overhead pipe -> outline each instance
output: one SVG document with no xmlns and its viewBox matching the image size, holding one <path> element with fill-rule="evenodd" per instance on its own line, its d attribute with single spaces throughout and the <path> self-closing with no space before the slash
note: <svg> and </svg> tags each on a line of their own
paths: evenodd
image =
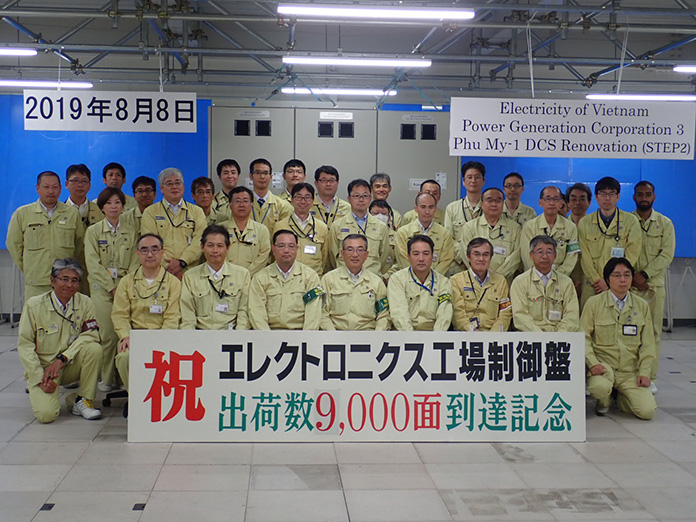
<svg viewBox="0 0 696 522">
<path fill-rule="evenodd" d="M 93 68 L 94 65 L 112 53 L 108 51 L 104 51 L 84 65 L 84 68 L 87 69 Z M 116 45 L 121 45 L 125 43 L 132 38 L 140 33 L 140 29 L 141 28 L 137 27 L 113 44 Z"/>
<path fill-rule="evenodd" d="M 203 22 L 205 26 L 210 28 L 227 41 L 241 51 L 244 47 L 231 36 L 211 23 L 207 22 Z M 257 56 L 249 55 L 247 56 L 255 61 L 265 69 L 269 71 L 276 72 L 276 68 L 270 65 L 266 62 Z"/>
<path fill-rule="evenodd" d="M 2 20 L 19 31 L 27 35 L 39 44 L 45 44 L 51 46 L 53 45 L 43 38 L 12 18 L 6 16 L 2 16 Z M 45 49 L 53 53 L 71 64 L 71 69 L 77 74 L 83 72 L 78 59 L 73 58 L 60 50 L 48 47 Z M 38 46 L 36 46 L 38 50 Z"/>
<path fill-rule="evenodd" d="M 171 48 L 168 37 L 166 37 L 161 29 L 154 20 L 148 20 L 149 23 L 153 28 L 156 32 L 160 38 L 163 44 L 167 46 L 167 48 Z M 171 52 L 179 62 L 181 64 L 182 68 L 186 69 L 188 65 L 187 63 L 176 50 Z M 142 52 L 142 51 L 139 47 L 139 51 Z"/>
</svg>

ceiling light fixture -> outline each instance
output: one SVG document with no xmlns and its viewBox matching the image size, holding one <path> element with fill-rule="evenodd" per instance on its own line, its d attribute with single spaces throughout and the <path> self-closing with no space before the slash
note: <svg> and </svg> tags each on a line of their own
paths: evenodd
<svg viewBox="0 0 696 522">
<path fill-rule="evenodd" d="M 696 95 L 670 94 L 587 94 L 585 99 L 594 100 L 608 100 L 631 101 L 696 101 Z"/>
<path fill-rule="evenodd" d="M 423 67 L 430 67 L 433 61 L 429 59 L 414 59 L 396 58 L 392 59 L 370 58 L 337 57 L 293 56 L 282 56 L 282 62 L 286 64 L 309 65 L 334 65 L 380 67 L 406 67 L 410 68 Z"/>
<path fill-rule="evenodd" d="M 696 65 L 683 65 L 681 66 L 675 66 L 673 69 L 674 72 L 685 73 L 696 73 Z"/>
<path fill-rule="evenodd" d="M 90 82 L 63 82 L 55 81 L 33 80 L 11 80 L 0 79 L 0 87 L 12 87 L 35 88 L 49 88 L 72 89 L 88 89 L 93 88 L 93 84 Z"/>
<path fill-rule="evenodd" d="M 438 9 L 418 8 L 406 9 L 398 7 L 391 8 L 358 6 L 350 6 L 312 5 L 308 4 L 302 5 L 284 5 L 280 4 L 277 9 L 278 14 L 313 17 L 376 19 L 419 20 L 468 20 L 474 18 L 476 11 L 460 9 Z"/>
<path fill-rule="evenodd" d="M 280 91 L 285 94 L 303 94 L 326 95 L 342 95 L 389 96 L 393 96 L 397 94 L 397 90 L 392 90 L 386 91 L 379 89 L 337 88 L 315 88 L 293 87 L 284 87 Z"/>
<path fill-rule="evenodd" d="M 37 55 L 37 51 L 34 49 L 9 48 L 8 48 L 0 48 L 0 56 L 33 56 Z"/>
</svg>

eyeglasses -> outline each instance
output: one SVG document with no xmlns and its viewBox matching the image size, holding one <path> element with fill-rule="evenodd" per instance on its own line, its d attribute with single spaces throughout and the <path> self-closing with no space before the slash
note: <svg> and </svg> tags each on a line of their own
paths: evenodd
<svg viewBox="0 0 696 522">
<path fill-rule="evenodd" d="M 170 188 L 171 187 L 179 187 L 183 186 L 183 182 L 181 180 L 178 180 L 174 181 L 167 181 L 163 183 L 163 186 Z"/>
<path fill-rule="evenodd" d="M 157 246 L 152 246 L 154 247 L 141 247 L 136 250 L 142 255 L 146 255 L 150 254 L 157 255 L 160 251 L 164 250 L 162 248 Z"/>
<path fill-rule="evenodd" d="M 72 178 L 74 179 L 69 179 L 68 182 L 77 185 L 87 185 L 91 183 L 90 180 L 86 179 L 78 179 Z"/>
<path fill-rule="evenodd" d="M 352 247 L 347 247 L 343 249 L 343 251 L 349 254 L 357 253 L 358 254 L 362 254 L 366 252 L 367 251 L 365 248 L 361 247 L 356 247 L 358 248 Z"/>
<path fill-rule="evenodd" d="M 65 276 L 61 277 L 54 278 L 64 284 L 79 285 L 81 281 L 79 278 L 72 278 Z"/>
<path fill-rule="evenodd" d="M 321 178 L 316 181 L 320 183 L 329 184 L 338 183 L 338 180 L 334 178 Z"/>
<path fill-rule="evenodd" d="M 134 194 L 137 195 L 145 195 L 154 193 L 154 190 L 151 188 L 146 188 L 144 189 L 138 189 L 134 191 Z"/>
<path fill-rule="evenodd" d="M 477 252 L 475 251 L 470 253 L 470 257 L 477 258 L 481 258 L 485 259 L 487 258 L 491 258 L 492 256 L 491 252 Z"/>
<path fill-rule="evenodd" d="M 370 194 L 353 194 L 349 196 L 349 197 L 360 200 L 368 200 L 372 197 L 371 196 Z"/>
<path fill-rule="evenodd" d="M 308 202 L 309 201 L 313 201 L 314 198 L 310 195 L 296 195 L 292 196 L 292 198 L 297 201 L 304 201 Z"/>
<path fill-rule="evenodd" d="M 609 277 L 615 279 L 620 279 L 618 278 L 624 279 L 628 279 L 633 277 L 633 275 L 629 272 L 625 272 L 627 273 L 611 273 Z"/>
<path fill-rule="evenodd" d="M 550 257 L 554 255 L 555 255 L 555 251 L 551 250 L 543 250 L 537 249 L 532 251 L 533 254 L 541 257 L 545 256 Z"/>
<path fill-rule="evenodd" d="M 510 190 L 517 190 L 522 188 L 524 186 L 523 185 L 519 183 L 515 183 L 513 184 L 504 184 L 503 187 Z"/>
<path fill-rule="evenodd" d="M 615 197 L 619 194 L 615 191 L 600 191 L 595 195 L 598 197 L 603 197 L 608 198 Z"/>
<path fill-rule="evenodd" d="M 546 196 L 541 199 L 546 202 L 559 202 L 563 200 L 563 198 L 558 196 L 554 197 L 548 196 Z"/>
<path fill-rule="evenodd" d="M 270 176 L 271 174 L 271 172 L 267 170 L 259 171 L 260 170 L 255 170 L 251 172 L 251 174 L 261 176 Z"/>
</svg>

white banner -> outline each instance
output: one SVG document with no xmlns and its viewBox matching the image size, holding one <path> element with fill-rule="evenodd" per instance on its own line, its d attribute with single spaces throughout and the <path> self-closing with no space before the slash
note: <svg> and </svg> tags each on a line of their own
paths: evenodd
<svg viewBox="0 0 696 522">
<path fill-rule="evenodd" d="M 24 90 L 24 130 L 89 131 L 195 133 L 197 129 L 196 116 L 196 93 L 124 92 L 94 92 L 67 90 Z"/>
<path fill-rule="evenodd" d="M 539 334 L 515 333 L 410 332 L 214 331 L 134 331 L 131 338 L 128 440 L 132 442 L 176 441 L 283 442 L 382 441 L 585 441 L 585 394 L 584 335 L 579 333 Z"/>
<path fill-rule="evenodd" d="M 450 156 L 480 156 L 649 159 L 690 160 L 694 158 L 694 130 L 696 118 L 696 104 L 679 102 L 633 102 L 474 98 L 452 98 L 450 117 Z"/>
</svg>

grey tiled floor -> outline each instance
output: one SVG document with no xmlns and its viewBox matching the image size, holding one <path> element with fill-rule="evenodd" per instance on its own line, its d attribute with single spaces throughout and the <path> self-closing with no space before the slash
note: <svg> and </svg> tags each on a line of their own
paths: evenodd
<svg viewBox="0 0 696 522">
<path fill-rule="evenodd" d="M 659 380 L 659 413 L 651 422 L 642 422 L 615 411 L 605 418 L 594 417 L 588 400 L 586 444 L 460 444 L 454 443 L 338 444 L 126 444 L 126 424 L 118 409 L 104 409 L 104 419 L 91 422 L 63 413 L 53 425 L 43 426 L 33 421 L 15 348 L 16 331 L 3 324 L 0 328 L 0 522 L 52 521 L 68 522 L 237 521 L 339 521 L 564 520 L 587 521 L 620 520 L 696 520 L 696 329 L 686 327 L 664 337 Z"/>
</svg>

